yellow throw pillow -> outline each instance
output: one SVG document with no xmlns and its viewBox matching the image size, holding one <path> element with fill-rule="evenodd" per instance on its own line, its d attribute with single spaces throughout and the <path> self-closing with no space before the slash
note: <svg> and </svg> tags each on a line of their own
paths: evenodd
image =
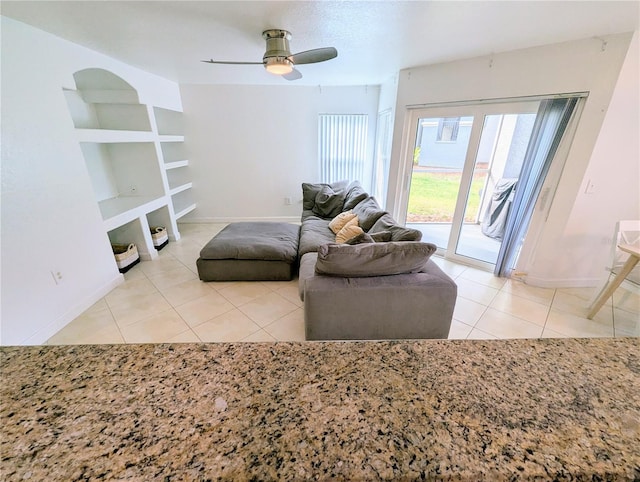
<svg viewBox="0 0 640 482">
<path fill-rule="evenodd" d="M 335 235 L 351 220 L 356 217 L 356 214 L 352 213 L 352 211 L 346 211 L 339 214 L 329 223 L 329 227 Z"/>
<path fill-rule="evenodd" d="M 363 233 L 363 229 L 358 226 L 358 220 L 357 216 L 349 221 L 336 235 L 336 243 L 343 244 L 348 240 Z"/>
</svg>

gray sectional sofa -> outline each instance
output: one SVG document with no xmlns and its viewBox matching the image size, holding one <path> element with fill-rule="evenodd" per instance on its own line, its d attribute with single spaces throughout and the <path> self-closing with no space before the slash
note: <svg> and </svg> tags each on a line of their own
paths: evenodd
<svg viewBox="0 0 640 482">
<path fill-rule="evenodd" d="M 331 184 L 303 184 L 303 209 L 298 250 L 299 262 L 299 292 L 304 304 L 306 340 L 398 339 L 417 338 L 447 338 L 449 331 L 457 294 L 457 285 L 430 258 L 436 248 L 433 244 L 421 242 L 421 232 L 401 226 L 368 195 L 357 181 L 350 183 L 344 181 Z M 344 244 L 336 244 L 336 235 L 329 227 L 332 220 L 340 214 L 349 211 L 357 216 L 362 233 L 350 239 Z"/>
</svg>

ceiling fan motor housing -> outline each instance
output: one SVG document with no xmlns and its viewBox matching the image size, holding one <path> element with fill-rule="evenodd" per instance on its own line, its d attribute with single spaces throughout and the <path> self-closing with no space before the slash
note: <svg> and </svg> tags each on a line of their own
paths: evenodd
<svg viewBox="0 0 640 482">
<path fill-rule="evenodd" d="M 308 64 L 322 62 L 335 58 L 337 55 L 337 50 L 333 47 L 319 48 L 291 54 L 290 49 L 289 42 L 291 35 L 290 31 L 279 29 L 268 29 L 263 31 L 262 35 L 266 42 L 266 49 L 261 62 L 214 61 L 213 59 L 202 61 L 207 63 L 216 64 L 251 65 L 262 64 L 269 73 L 282 76 L 287 80 L 296 80 L 301 78 L 302 74 L 294 68 L 296 64 Z"/>
<path fill-rule="evenodd" d="M 264 31 L 262 35 L 266 42 L 266 51 L 263 57 L 263 61 L 265 62 L 269 59 L 276 58 L 287 58 L 291 56 L 289 42 L 291 35 L 289 31 L 278 29 L 270 29 Z"/>
</svg>

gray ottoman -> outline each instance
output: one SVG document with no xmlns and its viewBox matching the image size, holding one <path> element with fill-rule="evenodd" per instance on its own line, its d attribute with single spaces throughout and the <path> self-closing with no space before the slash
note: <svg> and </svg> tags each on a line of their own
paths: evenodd
<svg viewBox="0 0 640 482">
<path fill-rule="evenodd" d="M 270 281 L 291 280 L 297 272 L 297 255 L 300 226 L 287 223 L 259 222 L 230 223 L 202 248 L 197 264 L 199 278 L 203 281 Z"/>
</svg>

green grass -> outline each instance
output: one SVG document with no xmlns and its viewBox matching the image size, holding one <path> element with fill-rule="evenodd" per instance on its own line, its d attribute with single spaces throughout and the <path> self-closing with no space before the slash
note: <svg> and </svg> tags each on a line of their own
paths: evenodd
<svg viewBox="0 0 640 482">
<path fill-rule="evenodd" d="M 441 173 L 413 172 L 410 190 L 407 221 L 412 222 L 451 222 L 453 215 L 458 194 L 461 177 L 461 173 Z M 465 218 L 465 222 L 474 222 L 480 201 L 480 192 L 484 183 L 484 178 L 475 178 L 472 183 L 471 193 Z"/>
</svg>

